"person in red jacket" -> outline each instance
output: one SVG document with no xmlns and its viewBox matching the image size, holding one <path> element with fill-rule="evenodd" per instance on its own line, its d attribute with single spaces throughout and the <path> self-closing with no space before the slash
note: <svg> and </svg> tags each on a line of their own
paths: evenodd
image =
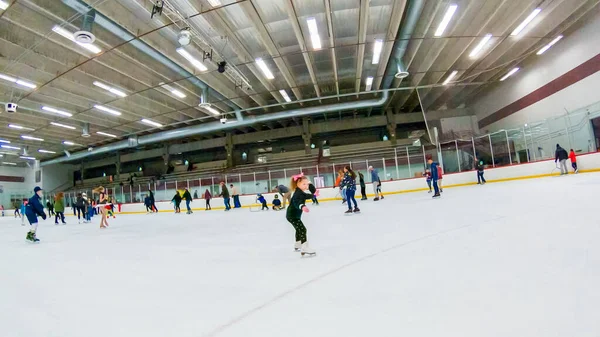
<svg viewBox="0 0 600 337">
<path fill-rule="evenodd" d="M 443 192 L 442 183 L 442 169 L 441 165 L 437 167 L 438 173 L 438 183 L 439 191 L 442 192 Z"/>
<path fill-rule="evenodd" d="M 574 168 L 574 173 L 578 173 L 578 169 L 576 159 L 576 155 L 573 149 L 570 149 L 569 158 L 571 162 L 572 166 L 573 170 Z"/>
</svg>

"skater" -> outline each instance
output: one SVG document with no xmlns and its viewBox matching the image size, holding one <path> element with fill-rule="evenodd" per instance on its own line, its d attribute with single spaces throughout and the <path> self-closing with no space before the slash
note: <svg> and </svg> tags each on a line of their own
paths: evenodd
<svg viewBox="0 0 600 337">
<path fill-rule="evenodd" d="M 307 255 L 313 255 L 317 252 L 310 248 L 307 239 L 307 230 L 301 220 L 302 212 L 309 212 L 308 208 L 305 204 L 306 200 L 312 199 L 311 193 L 307 193 L 309 186 L 309 182 L 308 178 L 300 174 L 292 177 L 291 182 L 291 189 L 295 191 L 290 201 L 290 205 L 287 210 L 286 219 L 291 223 L 295 230 L 295 240 L 294 251 L 300 251 L 302 256 Z"/>
<path fill-rule="evenodd" d="M 101 216 L 100 228 L 104 228 L 108 227 L 107 216 L 107 211 L 109 208 L 108 204 L 108 200 L 103 187 L 101 187 L 93 191 L 99 193 L 98 206 L 99 204 L 99 213 Z"/>
<path fill-rule="evenodd" d="M 148 189 L 150 201 L 151 207 L 150 207 L 152 212 L 154 212 L 158 213 L 158 210 L 156 206 L 155 201 L 154 193 L 149 189 Z"/>
<path fill-rule="evenodd" d="M 55 225 L 59 225 L 58 221 L 60 217 L 62 224 L 66 224 L 65 219 L 64 212 L 65 208 L 64 203 L 64 194 L 63 192 L 59 192 L 55 197 L 54 209 L 55 211 Z"/>
<path fill-rule="evenodd" d="M 188 188 L 185 188 L 184 195 L 183 193 L 182 199 L 184 199 L 186 203 L 187 213 L 185 214 L 191 214 L 193 213 L 191 208 L 190 205 L 190 204 L 193 200 Z"/>
<path fill-rule="evenodd" d="M 283 207 L 281 205 L 281 201 L 279 200 L 279 196 L 276 194 L 274 197 L 273 201 L 273 205 L 272 209 L 276 211 L 279 211 L 283 209 Z"/>
<path fill-rule="evenodd" d="M 193 197 L 194 199 L 198 199 L 199 198 L 197 189 L 194 193 Z"/>
<path fill-rule="evenodd" d="M 437 168 L 438 176 L 438 186 L 440 193 L 443 193 L 442 181 L 443 177 L 443 171 L 441 165 L 438 164 Z"/>
<path fill-rule="evenodd" d="M 175 213 L 180 213 L 180 206 L 182 199 L 181 195 L 180 195 L 179 191 L 176 191 L 176 193 L 174 197 L 172 198 L 171 202 L 173 202 L 174 203 Z"/>
<path fill-rule="evenodd" d="M 231 195 L 233 199 L 234 204 L 234 208 L 241 208 L 241 205 L 239 197 L 239 193 L 236 187 L 235 188 L 233 184 L 230 184 L 231 191 Z"/>
<path fill-rule="evenodd" d="M 316 205 L 319 205 L 319 202 L 317 198 L 318 196 L 318 192 L 315 186 L 311 183 L 309 183 L 309 189 L 312 194 L 313 194 L 312 199 L 312 203 Z"/>
<path fill-rule="evenodd" d="M 205 210 L 212 210 L 210 203 L 212 196 L 209 190 L 207 188 L 204 194 L 204 197 L 206 204 Z"/>
<path fill-rule="evenodd" d="M 361 200 L 367 200 L 366 189 L 366 185 L 364 179 L 364 175 L 360 172 L 358 172 L 360 186 L 361 188 Z"/>
<path fill-rule="evenodd" d="M 344 213 L 348 214 L 361 212 L 357 205 L 357 201 L 355 200 L 356 184 L 356 174 L 349 166 L 345 166 L 343 170 L 344 170 L 344 178 L 340 185 L 345 191 L 346 196 L 348 205 L 348 210 Z M 352 208 L 352 204 L 354 204 L 354 211 Z"/>
<path fill-rule="evenodd" d="M 423 174 L 426 178 L 426 182 L 428 186 L 429 190 L 428 193 L 432 193 L 432 184 L 431 171 L 428 169 L 427 168 Z"/>
<path fill-rule="evenodd" d="M 85 209 L 86 207 L 85 202 L 81 193 L 78 193 L 76 199 L 75 205 L 79 224 L 81 224 L 81 218 L 83 214 L 84 221 L 84 223 L 86 218 L 85 215 Z"/>
<path fill-rule="evenodd" d="M 482 185 L 486 183 L 486 181 L 484 177 L 484 165 L 483 161 L 479 161 L 477 165 L 476 165 L 478 184 Z"/>
<path fill-rule="evenodd" d="M 566 161 L 569 157 L 569 155 L 564 148 L 560 147 L 559 143 L 558 145 L 557 143 L 555 154 L 555 164 L 558 160 L 560 168 L 561 172 L 561 176 L 562 175 L 568 174 L 568 170 L 566 166 Z"/>
<path fill-rule="evenodd" d="M 149 195 L 144 198 L 144 206 L 145 204 L 147 214 L 151 213 L 152 211 L 152 206 Z"/>
<path fill-rule="evenodd" d="M 278 192 L 281 196 L 283 200 L 282 210 L 286 208 L 286 202 L 291 202 L 291 197 L 292 193 L 289 188 L 283 185 L 278 185 L 274 190 L 274 192 Z"/>
<path fill-rule="evenodd" d="M 263 210 L 267 210 L 269 209 L 267 204 L 266 200 L 263 195 L 259 193 L 258 195 L 257 193 L 257 202 L 260 202 L 262 206 L 261 208 L 261 212 Z"/>
<path fill-rule="evenodd" d="M 0 210 L 2 218 L 3 217 L 5 216 L 5 212 L 4 212 L 5 210 L 3 205 L 0 205 Z"/>
<path fill-rule="evenodd" d="M 571 162 L 574 173 L 578 173 L 578 169 L 576 159 L 576 155 L 573 149 L 570 149 L 569 158 Z"/>
<path fill-rule="evenodd" d="M 230 202 L 230 194 L 226 186 L 225 182 L 221 182 L 220 184 L 221 188 L 221 194 L 218 196 L 221 196 L 223 199 L 225 207 L 225 211 L 229 211 L 231 209 Z"/>
<path fill-rule="evenodd" d="M 345 204 L 347 200 L 346 195 L 346 191 L 342 188 L 341 183 L 344 177 L 344 173 L 343 169 L 339 169 L 338 173 L 334 186 L 334 188 L 338 187 L 339 188 L 339 192 L 342 198 L 342 204 Z"/>
<path fill-rule="evenodd" d="M 82 193 L 82 198 L 83 196 L 85 206 L 87 210 L 85 214 L 85 218 L 87 223 L 90 223 L 93 216 L 93 209 L 94 211 L 93 202 L 94 204 L 93 200 L 88 199 L 87 195 L 86 193 Z"/>
<path fill-rule="evenodd" d="M 30 229 L 26 236 L 26 240 L 33 242 L 37 242 L 41 241 L 37 238 L 36 233 L 38 225 L 38 221 L 37 217 L 40 216 L 44 220 L 46 220 L 46 215 L 43 208 L 42 201 L 42 195 L 43 191 L 38 185 L 34 189 L 34 195 L 29 199 L 27 204 L 25 213 L 30 224 Z"/>
<path fill-rule="evenodd" d="M 55 215 L 54 212 L 54 207 L 50 200 L 49 201 L 48 199 L 46 204 L 49 214 L 49 216 L 53 216 Z"/>
<path fill-rule="evenodd" d="M 380 189 L 381 183 L 380 178 L 377 169 L 374 169 L 373 166 L 368 166 L 368 170 L 371 174 L 371 178 L 374 194 L 375 192 L 375 198 L 372 200 L 377 201 L 381 199 L 382 199 L 383 201 L 384 197 L 381 193 L 381 187 Z"/>
<path fill-rule="evenodd" d="M 26 211 L 26 207 L 28 203 L 28 200 L 26 199 L 24 199 L 21 204 L 20 208 L 21 214 L 21 225 L 24 226 L 25 226 Z"/>
<path fill-rule="evenodd" d="M 16 219 L 18 215 L 19 218 L 21 218 L 20 207 L 18 203 L 16 201 L 14 204 L 15 211 L 14 212 L 14 216 Z"/>
<path fill-rule="evenodd" d="M 430 170 L 432 177 L 432 181 L 435 193 L 432 198 L 437 198 L 441 196 L 440 194 L 440 190 L 438 186 L 439 171 L 438 170 L 439 165 L 438 163 L 433 161 L 432 157 L 429 154 L 427 157 L 427 162 L 430 166 Z"/>
</svg>

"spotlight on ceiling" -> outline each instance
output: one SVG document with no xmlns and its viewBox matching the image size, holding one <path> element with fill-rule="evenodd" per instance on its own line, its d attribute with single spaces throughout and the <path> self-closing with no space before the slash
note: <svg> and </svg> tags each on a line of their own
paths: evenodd
<svg viewBox="0 0 600 337">
<path fill-rule="evenodd" d="M 153 1 L 153 6 L 151 14 L 151 20 L 155 14 L 162 15 L 163 5 L 164 7 L 164 1 L 162 0 L 155 0 L 157 1 Z"/>
<path fill-rule="evenodd" d="M 218 71 L 219 73 L 223 73 L 225 72 L 225 68 L 227 64 L 225 61 L 222 61 L 217 63 L 218 67 Z"/>
<path fill-rule="evenodd" d="M 178 41 L 181 46 L 186 46 L 190 44 L 191 40 L 191 33 L 189 30 L 189 28 L 185 28 L 181 30 L 178 37 Z"/>
</svg>

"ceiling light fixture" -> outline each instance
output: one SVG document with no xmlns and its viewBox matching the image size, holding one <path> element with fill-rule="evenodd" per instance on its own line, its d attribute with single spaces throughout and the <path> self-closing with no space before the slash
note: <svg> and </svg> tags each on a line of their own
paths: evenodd
<svg viewBox="0 0 600 337">
<path fill-rule="evenodd" d="M 50 124 L 56 126 L 65 128 L 69 129 L 74 130 L 77 128 L 69 125 L 67 125 L 63 124 L 54 122 L 50 122 Z"/>
<path fill-rule="evenodd" d="M 291 99 L 290 98 L 285 90 L 281 89 L 280 91 L 279 89 L 279 92 L 282 96 L 286 102 L 291 102 Z"/>
<path fill-rule="evenodd" d="M 18 84 L 22 86 L 23 86 L 34 89 L 38 86 L 34 84 L 33 83 L 16 78 L 3 74 L 0 73 L 0 79 L 4 79 L 4 80 Z"/>
<path fill-rule="evenodd" d="M 81 43 L 75 40 L 74 34 L 66 29 L 59 26 L 54 26 L 52 29 L 54 32 L 68 39 L 82 47 L 96 54 L 100 53 L 102 50 L 97 46 L 91 43 Z"/>
<path fill-rule="evenodd" d="M 72 146 L 76 144 L 75 143 L 70 141 L 63 141 L 63 144 L 66 145 Z"/>
<path fill-rule="evenodd" d="M 22 140 L 23 139 L 30 140 L 40 141 L 44 141 L 44 139 L 39 138 L 31 136 L 25 135 L 21 135 Z"/>
<path fill-rule="evenodd" d="M 553 40 L 545 46 L 539 50 L 536 54 L 538 55 L 542 55 L 545 52 L 555 44 L 563 38 L 563 35 L 559 35 Z"/>
<path fill-rule="evenodd" d="M 5 10 L 8 8 L 9 4 L 4 1 L 0 0 L 0 9 Z"/>
<path fill-rule="evenodd" d="M 94 81 L 93 84 L 94 85 L 106 90 L 118 96 L 122 97 L 126 97 L 127 95 L 126 93 L 122 91 L 105 84 L 97 81 Z"/>
<path fill-rule="evenodd" d="M 262 58 L 257 58 L 255 61 L 258 66 L 261 70 L 267 79 L 274 79 L 274 76 L 272 72 L 271 72 Z"/>
<path fill-rule="evenodd" d="M 206 71 L 208 68 L 200 61 L 192 56 L 191 54 L 181 47 L 176 49 L 176 51 L 201 71 Z"/>
<path fill-rule="evenodd" d="M 204 109 L 205 109 L 211 113 L 215 115 L 220 115 L 220 112 L 215 109 L 211 107 L 204 107 Z"/>
<path fill-rule="evenodd" d="M 1 148 L 8 149 L 19 150 L 22 148 L 6 145 L 0 145 Z"/>
<path fill-rule="evenodd" d="M 541 11 L 541 9 L 540 8 L 536 8 L 518 27 L 511 33 L 511 36 L 517 36 Z"/>
<path fill-rule="evenodd" d="M 513 75 L 515 73 L 521 68 L 518 67 L 516 67 L 514 68 L 504 76 L 500 79 L 500 81 L 504 81 L 505 80 L 509 77 Z"/>
<path fill-rule="evenodd" d="M 212 5 L 210 6 L 216 7 L 221 5 L 220 1 L 218 0 L 208 0 L 208 2 Z"/>
<path fill-rule="evenodd" d="M 70 113 L 60 110 L 51 107 L 43 106 L 42 105 L 42 110 L 50 112 L 64 116 L 69 117 L 71 117 L 74 116 Z"/>
<path fill-rule="evenodd" d="M 51 151 L 47 150 L 39 149 L 38 152 L 43 153 L 52 154 L 56 154 L 56 152 L 55 151 Z"/>
<path fill-rule="evenodd" d="M 372 64 L 377 64 L 379 63 L 382 50 L 383 46 L 383 40 L 381 39 L 376 39 L 373 48 L 373 53 Z"/>
<path fill-rule="evenodd" d="M 451 5 L 450 5 L 438 27 L 434 35 L 438 37 L 443 35 L 443 34 L 449 23 L 456 11 L 458 6 L 454 4 L 453 4 Z"/>
<path fill-rule="evenodd" d="M 167 90 L 168 90 L 174 95 L 180 98 L 185 98 L 186 96 L 184 93 L 174 88 L 169 85 L 161 83 L 158 84 L 160 85 Z"/>
<path fill-rule="evenodd" d="M 318 31 L 316 20 L 314 17 L 312 17 L 307 19 L 307 23 L 309 31 L 311 37 L 312 45 L 314 50 L 318 50 L 321 49 L 321 43 Z"/>
<path fill-rule="evenodd" d="M 15 166 L 18 164 L 11 162 L 2 162 L 2 164 L 7 165 Z"/>
<path fill-rule="evenodd" d="M 33 160 L 37 160 L 36 159 L 35 157 L 24 156 L 20 156 L 21 159 Z"/>
<path fill-rule="evenodd" d="M 146 124 L 149 125 L 157 127 L 162 127 L 163 125 L 159 123 L 146 119 L 142 119 L 141 122 Z"/>
<path fill-rule="evenodd" d="M 118 116 L 122 115 L 121 112 L 117 111 L 107 107 L 100 105 L 95 105 L 94 107 L 99 110 L 109 113 L 113 115 Z"/>
<path fill-rule="evenodd" d="M 0 139 L 0 143 L 4 143 L 8 144 L 12 143 L 8 140 Z"/>
<path fill-rule="evenodd" d="M 115 138 L 118 136 L 111 134 L 107 133 L 98 131 L 98 132 L 95 133 L 97 134 L 109 137 Z"/>
<path fill-rule="evenodd" d="M 14 124 L 9 124 L 8 127 L 11 128 L 22 130 L 35 130 L 35 129 L 22 126 Z"/>
<path fill-rule="evenodd" d="M 443 85 L 447 85 L 458 73 L 459 72 L 455 70 L 455 71 L 452 72 L 446 79 L 443 83 Z"/>
<path fill-rule="evenodd" d="M 366 78 L 366 91 L 371 91 L 373 82 L 373 78 L 374 77 L 370 76 Z"/>
<path fill-rule="evenodd" d="M 486 34 L 477 46 L 473 49 L 469 55 L 472 58 L 476 57 L 481 51 L 491 38 L 492 36 L 492 34 Z"/>
</svg>

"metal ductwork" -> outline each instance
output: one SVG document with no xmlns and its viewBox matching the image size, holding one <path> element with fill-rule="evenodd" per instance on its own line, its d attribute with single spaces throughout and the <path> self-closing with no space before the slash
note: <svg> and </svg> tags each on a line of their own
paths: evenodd
<svg viewBox="0 0 600 337">
<path fill-rule="evenodd" d="M 394 78 L 399 78 L 399 79 L 407 77 L 409 74 L 402 60 L 407 49 L 410 40 L 420 17 L 426 0 L 409 0 L 409 3 L 407 7 L 407 13 L 405 17 L 404 24 L 402 24 L 397 35 L 392 51 L 392 55 L 389 59 L 383 81 L 382 89 L 389 89 L 393 82 Z"/>
<path fill-rule="evenodd" d="M 95 15 L 96 11 L 92 9 L 83 14 L 83 22 L 80 30 L 74 33 L 74 38 L 77 42 L 85 44 L 90 44 L 95 42 L 95 36 L 92 32 L 92 27 L 95 19 Z"/>
<path fill-rule="evenodd" d="M 132 144 L 146 145 L 144 144 L 158 143 L 180 138 L 226 130 L 287 119 L 294 117 L 298 118 L 321 114 L 341 111 L 379 107 L 386 103 L 389 97 L 389 92 L 384 90 L 380 98 L 376 99 L 302 108 L 257 116 L 241 118 L 241 113 L 236 113 L 237 121 L 223 124 L 219 122 L 213 122 L 190 126 L 185 127 L 173 130 L 163 131 L 152 134 L 139 137 L 131 136 L 130 139 L 120 141 L 96 148 L 91 151 L 83 151 L 73 154 L 69 157 L 61 157 L 43 162 L 42 166 L 60 163 L 68 161 L 79 160 L 91 156 L 120 150 L 135 146 Z M 132 139 L 137 137 L 137 141 Z"/>
<path fill-rule="evenodd" d="M 95 23 L 99 25 L 124 41 L 131 41 L 128 43 L 136 48 L 150 57 L 159 62 L 188 80 L 197 87 L 209 91 L 212 89 L 206 83 L 198 79 L 194 75 L 183 68 L 144 42 L 138 39 L 128 31 L 100 13 L 95 13 Z M 84 15 L 93 10 L 88 4 L 80 0 L 62 0 L 63 3 L 78 12 Z M 238 106 L 215 90 L 212 90 L 212 94 L 217 100 L 222 101 L 234 110 L 239 110 Z"/>
<path fill-rule="evenodd" d="M 201 96 L 201 98 L 199 106 L 202 108 L 206 108 L 211 106 L 211 102 L 210 104 L 209 99 L 208 90 L 206 89 L 202 89 Z"/>
</svg>

